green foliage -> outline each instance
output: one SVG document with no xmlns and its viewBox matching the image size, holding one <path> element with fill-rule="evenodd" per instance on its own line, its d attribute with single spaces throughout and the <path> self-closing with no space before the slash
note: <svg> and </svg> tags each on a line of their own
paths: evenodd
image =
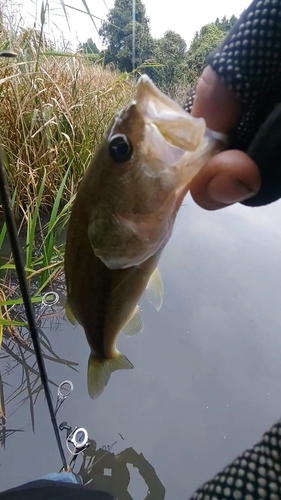
<svg viewBox="0 0 281 500">
<path fill-rule="evenodd" d="M 31 211 L 35 209 L 34 202 L 46 168 L 47 174 L 41 199 L 41 210 L 49 210 L 53 204 L 64 177 L 66 170 L 70 166 L 71 171 L 64 188 L 61 201 L 65 203 L 69 201 L 88 164 L 90 157 L 94 154 L 113 115 L 132 95 L 133 89 L 131 84 L 115 72 L 103 69 L 100 65 L 89 65 L 82 55 L 71 55 L 62 58 L 56 55 L 44 56 L 40 54 L 38 60 L 17 62 L 0 61 L 1 80 L 0 89 L 2 104 L 0 108 L 0 133 L 5 153 L 5 162 L 11 189 L 17 191 L 15 210 L 18 215 L 29 206 Z"/>
<path fill-rule="evenodd" d="M 83 50 L 85 54 L 99 54 L 100 51 L 99 50 L 96 45 L 93 41 L 92 38 L 88 38 L 87 41 L 79 46 Z"/>
<path fill-rule="evenodd" d="M 108 12 L 107 21 L 103 23 L 99 33 L 107 47 L 104 60 L 105 64 L 112 63 L 120 70 L 129 72 L 133 71 L 133 25 L 132 0 L 115 0 L 114 7 Z M 153 57 L 153 52 L 154 46 L 153 39 L 150 33 L 149 22 L 144 5 L 140 0 L 136 0 L 135 9 L 135 66 L 139 67 L 145 62 Z"/>
<path fill-rule="evenodd" d="M 232 27 L 236 22 L 238 20 L 236 16 L 234 15 L 233 15 L 229 18 L 231 19 L 227 19 L 225 15 L 221 20 L 218 17 L 216 20 L 214 24 L 223 32 L 226 34 L 229 32 Z"/>
<path fill-rule="evenodd" d="M 206 65 L 206 58 L 222 41 L 237 19 L 234 15 L 228 20 L 225 15 L 222 19 L 217 18 L 215 22 L 203 26 L 200 31 L 196 33 L 188 50 L 184 39 L 176 32 L 168 30 L 161 39 L 153 39 L 150 33 L 149 20 L 147 16 L 145 7 L 141 0 L 136 0 L 135 45 L 135 67 L 139 68 L 148 62 L 153 66 L 145 67 L 145 71 L 163 91 L 176 98 L 180 87 L 187 87 L 195 84 Z M 104 54 L 104 64 L 111 64 L 122 71 L 132 72 L 133 66 L 133 39 L 132 0 L 115 0 L 114 6 L 110 11 L 99 32 L 106 47 Z M 142 67 L 139 71 L 143 71 Z"/>
<path fill-rule="evenodd" d="M 194 85 L 201 74 L 206 64 L 206 60 L 209 54 L 218 47 L 232 27 L 236 23 L 237 19 L 233 14 L 228 20 L 225 15 L 222 19 L 217 18 L 215 22 L 205 25 L 201 28 L 200 32 L 196 32 L 194 37 L 188 50 L 186 56 L 187 71 L 188 77 L 188 82 L 190 85 Z"/>
<path fill-rule="evenodd" d="M 189 49 L 186 56 L 186 60 L 188 76 L 188 80 L 190 84 L 195 84 L 195 83 L 201 74 L 203 70 L 206 65 L 206 60 L 208 55 L 221 43 L 225 36 L 225 33 L 217 27 L 213 22 L 202 27 L 199 33 L 196 33 L 193 39 Z"/>
<path fill-rule="evenodd" d="M 92 38 L 88 38 L 86 42 L 82 43 L 79 44 L 78 49 L 80 51 L 81 51 L 86 55 L 87 55 L 89 60 L 93 63 L 94 63 L 100 60 L 100 52 Z"/>
<path fill-rule="evenodd" d="M 151 75 L 156 84 L 164 91 L 171 94 L 171 87 L 179 85 L 182 81 L 183 77 L 183 65 L 185 58 L 186 48 L 186 44 L 183 38 L 175 32 L 170 30 L 166 32 L 161 39 L 155 40 L 154 47 L 154 60 L 161 65 L 160 67 L 154 69 Z"/>
</svg>

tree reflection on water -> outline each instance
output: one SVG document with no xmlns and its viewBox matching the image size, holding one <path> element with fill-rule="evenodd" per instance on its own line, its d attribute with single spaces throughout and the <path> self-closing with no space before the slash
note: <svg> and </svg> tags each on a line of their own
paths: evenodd
<svg viewBox="0 0 281 500">
<path fill-rule="evenodd" d="M 165 497 L 165 488 L 158 477 L 152 465 L 147 461 L 142 453 L 138 453 L 131 447 L 126 448 L 119 453 L 115 454 L 111 451 L 116 442 L 110 446 L 97 449 L 97 445 L 96 441 L 91 439 L 89 448 L 83 452 L 83 460 L 79 472 L 83 480 L 84 484 L 91 486 L 99 490 L 105 491 L 112 494 L 117 500 L 134 500 L 128 490 L 131 477 L 128 465 L 131 465 L 138 470 L 139 475 L 142 477 L 147 486 L 147 494 L 144 500 L 163 500 Z"/>
</svg>

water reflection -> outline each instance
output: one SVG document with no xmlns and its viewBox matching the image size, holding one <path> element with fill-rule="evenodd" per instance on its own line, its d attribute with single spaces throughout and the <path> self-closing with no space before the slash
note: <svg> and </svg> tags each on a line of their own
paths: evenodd
<svg viewBox="0 0 281 500">
<path fill-rule="evenodd" d="M 5 448 L 6 440 L 9 436 L 11 436 L 16 433 L 21 432 L 23 432 L 23 429 L 14 429 L 6 428 L 6 424 L 4 420 L 4 423 L 2 418 L 2 422 L 0 428 L 0 443 L 3 448 Z"/>
<path fill-rule="evenodd" d="M 7 438 L 16 432 L 23 432 L 23 429 L 7 429 L 6 426 L 8 422 L 7 414 L 11 417 L 23 404 L 28 404 L 29 407 L 32 429 L 35 433 L 35 418 L 34 407 L 43 390 L 35 356 L 33 345 L 28 330 L 25 328 L 21 327 L 17 329 L 3 331 L 4 333 L 0 355 L 1 367 L 3 367 L 0 373 L 0 443 L 4 446 Z M 48 307 L 46 313 L 39 304 L 36 309 L 37 325 L 43 357 L 45 361 L 62 364 L 75 371 L 79 363 L 61 357 L 56 354 L 47 335 L 48 330 L 53 331 L 59 328 L 60 323 L 62 322 L 64 313 L 62 308 Z M 22 321 L 26 320 L 20 309 L 16 313 L 16 319 Z M 48 378 L 49 384 L 56 387 L 58 385 L 53 379 Z M 16 370 L 16 376 L 17 382 L 15 385 L 12 373 Z M 16 408 L 12 411 L 6 409 L 11 405 Z M 13 384 L 8 383 L 12 378 Z"/>
<path fill-rule="evenodd" d="M 164 304 L 158 314 L 145 298 L 142 302 L 144 331 L 132 339 L 119 335 L 116 346 L 134 363 L 135 370 L 115 372 L 102 396 L 93 402 L 88 395 L 86 378 L 89 347 L 82 328 L 74 328 L 61 317 L 42 318 L 43 340 L 53 353 L 44 348 L 46 356 L 77 361 L 76 371 L 64 364 L 46 359 L 47 376 L 54 382 L 71 379 L 75 390 L 59 411 L 60 421 L 78 422 L 99 443 L 114 443 L 119 431 L 122 437 L 110 452 L 109 461 L 127 449 L 141 450 L 145 458 L 155 469 L 160 480 L 165 486 L 165 500 L 189 498 L 202 483 L 211 478 L 237 455 L 260 439 L 261 435 L 280 417 L 281 407 L 281 334 L 280 300 L 281 282 L 281 202 L 258 209 L 237 206 L 211 214 L 196 206 L 189 197 L 179 213 L 173 235 L 159 263 L 164 285 Z M 24 429 L 9 436 L 5 450 L 0 448 L 1 490 L 61 469 L 61 464 L 43 396 L 37 399 L 34 407 L 36 435 L 32 431 L 28 399 L 13 415 L 14 402 L 22 400 L 20 395 L 6 406 L 7 429 Z M 3 350 L 1 364 L 5 401 L 21 382 L 24 372 L 20 363 L 5 376 L 3 367 L 18 363 Z M 147 487 L 138 472 L 124 455 L 124 460 L 130 474 L 130 482 L 127 490 L 134 500 L 142 500 L 147 494 Z M 35 370 L 35 359 L 25 350 L 25 362 Z M 108 475 L 106 467 L 100 476 Z"/>
<path fill-rule="evenodd" d="M 129 493 L 128 489 L 130 481 L 130 473 L 128 465 L 131 465 L 138 470 L 139 475 L 142 477 L 147 487 L 147 493 L 144 500 L 163 500 L 165 497 L 165 488 L 161 482 L 151 464 L 147 461 L 142 453 L 138 453 L 131 447 L 127 448 L 115 455 L 111 450 L 116 442 L 107 449 L 104 447 L 97 449 L 97 444 L 95 440 L 90 440 L 90 446 L 83 454 L 83 460 L 79 472 L 82 477 L 84 484 L 91 485 L 97 489 L 111 493 L 117 500 L 133 500 L 133 496 Z"/>
</svg>

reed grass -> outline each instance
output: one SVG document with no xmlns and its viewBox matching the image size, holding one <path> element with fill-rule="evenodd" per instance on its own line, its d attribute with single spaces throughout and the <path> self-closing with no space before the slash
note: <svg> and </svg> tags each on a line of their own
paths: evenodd
<svg viewBox="0 0 281 500">
<path fill-rule="evenodd" d="M 120 74 L 112 68 L 104 68 L 101 61 L 94 63 L 80 51 L 59 50 L 49 41 L 45 34 L 46 17 L 49 10 L 49 1 L 37 2 L 36 10 L 39 14 L 39 29 L 32 29 L 24 24 L 19 11 L 17 15 L 10 0 L 0 0 L 0 51 L 10 49 L 18 53 L 15 59 L 0 58 L 0 139 L 13 207 L 23 248 L 26 275 L 29 283 L 33 301 L 40 301 L 41 293 L 61 274 L 63 267 L 64 244 L 59 242 L 60 236 L 68 221 L 72 204 L 80 181 L 93 156 L 114 113 L 130 100 L 133 94 L 133 78 L 126 74 Z M 4 249 L 6 242 L 6 225 L 4 221 L 0 225 L 0 346 L 3 335 L 3 326 L 9 334 L 16 319 L 9 315 L 10 308 L 20 305 L 21 300 L 12 257 Z M 61 0 L 62 12 L 66 15 L 65 3 Z M 88 11 L 87 3 L 83 0 L 84 8 Z"/>
<path fill-rule="evenodd" d="M 23 53 L 16 62 L 0 60 L 0 135 L 11 192 L 17 191 L 14 208 L 17 216 L 29 206 L 31 211 L 36 210 L 36 198 L 39 194 L 39 189 L 43 181 L 44 187 L 40 195 L 40 211 L 48 210 L 52 207 L 66 172 L 69 168 L 69 174 L 61 194 L 61 201 L 68 202 L 76 191 L 77 186 L 98 146 L 113 114 L 132 97 L 133 86 L 126 74 L 121 75 L 98 64 L 92 65 L 80 54 L 62 58 L 55 55 L 33 54 L 39 59 L 25 58 Z"/>
</svg>

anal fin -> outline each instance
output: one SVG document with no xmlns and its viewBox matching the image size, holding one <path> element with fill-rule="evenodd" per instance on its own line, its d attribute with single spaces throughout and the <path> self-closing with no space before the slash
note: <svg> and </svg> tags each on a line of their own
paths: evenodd
<svg viewBox="0 0 281 500">
<path fill-rule="evenodd" d="M 144 326 L 141 316 L 140 312 L 141 310 L 139 306 L 137 306 L 134 311 L 130 318 L 126 324 L 122 329 L 123 334 L 128 336 L 132 336 L 142 331 Z"/>
</svg>

